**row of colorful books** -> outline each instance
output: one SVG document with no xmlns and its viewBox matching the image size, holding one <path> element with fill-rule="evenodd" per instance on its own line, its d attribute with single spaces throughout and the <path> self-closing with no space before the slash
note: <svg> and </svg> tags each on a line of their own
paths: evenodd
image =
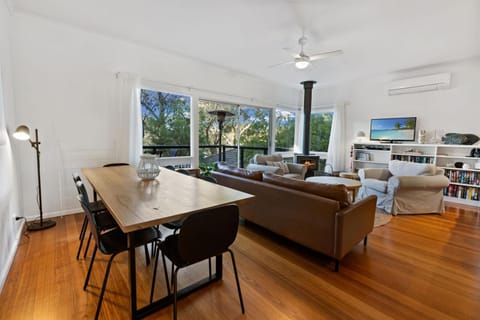
<svg viewBox="0 0 480 320">
<path fill-rule="evenodd" d="M 392 160 L 408 161 L 418 163 L 428 163 L 432 164 L 435 162 L 435 158 L 434 157 L 424 156 L 420 156 L 400 155 L 392 155 Z"/>
<path fill-rule="evenodd" d="M 448 179 L 449 177 L 450 182 L 468 184 L 476 185 L 480 185 L 480 173 L 478 172 L 470 171 L 466 171 L 450 170 L 446 169 L 445 171 L 445 175 Z"/>
<path fill-rule="evenodd" d="M 479 195 L 480 191 L 478 187 L 473 187 L 454 185 L 449 185 L 449 187 L 445 188 L 444 189 L 443 194 L 446 196 L 469 200 L 474 200 L 479 201 Z"/>
</svg>

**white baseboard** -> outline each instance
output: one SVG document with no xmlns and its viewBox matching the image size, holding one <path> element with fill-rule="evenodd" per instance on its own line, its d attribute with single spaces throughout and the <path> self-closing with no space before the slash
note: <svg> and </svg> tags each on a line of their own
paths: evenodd
<svg viewBox="0 0 480 320">
<path fill-rule="evenodd" d="M 72 209 L 64 210 L 46 213 L 43 214 L 43 219 L 45 219 L 59 217 L 67 215 L 79 213 L 83 212 L 83 209 L 81 208 L 74 208 Z M 27 221 L 32 221 L 38 219 L 38 215 L 34 215 L 36 216 L 27 216 L 25 217 Z"/>
<path fill-rule="evenodd" d="M 24 220 L 21 220 L 21 224 L 20 222 L 18 227 L 17 234 L 15 238 L 14 243 L 10 246 L 10 250 L 7 257 L 6 262 L 2 269 L 0 271 L 0 294 L 2 291 L 5 283 L 15 256 L 17 251 L 19 242 L 21 237 L 25 222 Z"/>
</svg>

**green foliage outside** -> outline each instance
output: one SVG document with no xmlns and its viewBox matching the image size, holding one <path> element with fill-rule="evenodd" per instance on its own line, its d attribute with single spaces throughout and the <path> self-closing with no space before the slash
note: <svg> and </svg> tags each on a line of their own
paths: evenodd
<svg viewBox="0 0 480 320">
<path fill-rule="evenodd" d="M 310 140 L 310 150 L 313 151 L 327 152 L 330 136 L 331 128 L 333 117 L 333 112 L 312 112 L 311 117 L 311 124 L 310 133 L 311 133 Z"/>
<path fill-rule="evenodd" d="M 216 116 L 207 112 L 213 110 L 225 110 L 236 114 L 225 119 L 222 136 L 222 145 L 231 146 L 268 147 L 270 139 L 270 122 L 272 109 L 213 102 L 205 100 L 199 100 L 199 143 L 201 147 L 199 151 L 201 167 L 208 173 L 213 162 L 218 160 L 219 129 Z M 181 95 L 142 89 L 141 94 L 141 100 L 143 131 L 143 146 L 173 146 L 156 152 L 161 156 L 187 156 L 191 154 L 189 148 L 175 148 L 175 146 L 190 146 L 190 115 L 191 97 Z M 275 141 L 278 151 L 292 151 L 294 142 L 295 126 L 295 112 L 276 111 L 274 119 L 276 123 Z M 311 151 L 327 151 L 333 113 L 312 113 L 311 120 Z M 254 154 L 262 152 L 261 150 L 245 150 L 244 163 L 249 163 Z M 236 154 L 237 150 L 233 148 L 229 150 Z"/>
</svg>

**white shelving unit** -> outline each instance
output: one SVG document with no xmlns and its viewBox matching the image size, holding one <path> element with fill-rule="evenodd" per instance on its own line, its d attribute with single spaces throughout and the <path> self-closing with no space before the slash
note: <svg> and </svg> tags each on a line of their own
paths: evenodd
<svg viewBox="0 0 480 320">
<path fill-rule="evenodd" d="M 398 160 L 422 163 L 428 163 L 435 164 L 439 167 L 445 169 L 445 175 L 450 181 L 449 187 L 444 189 L 444 195 L 446 200 L 469 205 L 480 206 L 480 158 L 471 156 L 471 150 L 479 146 L 465 145 L 439 145 L 417 144 L 389 144 L 369 143 L 353 144 L 352 161 L 352 166 L 354 173 L 363 168 L 387 168 L 389 160 Z"/>
</svg>

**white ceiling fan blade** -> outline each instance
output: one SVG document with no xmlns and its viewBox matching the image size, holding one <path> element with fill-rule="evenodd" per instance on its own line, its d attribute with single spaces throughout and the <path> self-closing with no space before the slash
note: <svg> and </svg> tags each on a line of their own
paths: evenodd
<svg viewBox="0 0 480 320">
<path fill-rule="evenodd" d="M 295 61 L 290 61 L 288 62 L 280 63 L 268 66 L 268 68 L 271 68 L 283 65 L 286 65 L 295 63 Z"/>
<path fill-rule="evenodd" d="M 336 50 L 334 51 L 326 52 L 313 55 L 310 56 L 310 61 L 311 61 L 328 58 L 329 57 L 335 56 L 343 54 L 343 51 L 341 50 Z"/>
</svg>

